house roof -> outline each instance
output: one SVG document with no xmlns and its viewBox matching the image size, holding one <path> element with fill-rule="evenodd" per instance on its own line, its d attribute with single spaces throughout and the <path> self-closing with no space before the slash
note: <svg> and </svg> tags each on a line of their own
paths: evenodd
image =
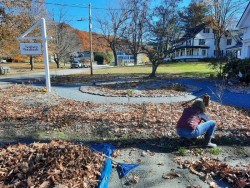
<svg viewBox="0 0 250 188">
<path fill-rule="evenodd" d="M 237 44 L 231 47 L 225 48 L 228 50 L 233 50 L 238 49 L 242 47 L 242 42 L 237 42 Z"/>
<path fill-rule="evenodd" d="M 176 41 L 177 43 L 186 41 L 192 38 L 193 38 L 202 30 L 208 25 L 207 23 L 203 23 L 201 24 L 196 26 L 196 27 L 188 29 L 184 35 L 178 40 Z"/>
<path fill-rule="evenodd" d="M 250 21 L 245 19 L 247 19 L 247 14 L 249 14 L 250 12 L 250 2 L 249 2 L 240 19 L 236 26 L 236 27 L 241 28 L 242 28 L 246 25 L 243 24 L 247 21 Z"/>
<path fill-rule="evenodd" d="M 211 47 L 207 46 L 201 46 L 197 45 L 199 46 L 180 46 L 173 49 L 177 50 L 175 49 L 182 49 L 187 48 L 194 49 L 196 48 L 207 49 Z"/>
</svg>

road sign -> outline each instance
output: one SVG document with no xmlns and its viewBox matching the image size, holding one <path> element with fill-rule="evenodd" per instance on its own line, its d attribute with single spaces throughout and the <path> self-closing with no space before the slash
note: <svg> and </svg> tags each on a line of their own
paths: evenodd
<svg viewBox="0 0 250 188">
<path fill-rule="evenodd" d="M 41 55 L 42 53 L 41 47 L 41 43 L 20 43 L 20 50 L 21 54 L 26 55 Z"/>
<path fill-rule="evenodd" d="M 44 58 L 46 78 L 46 87 L 48 92 L 52 91 L 51 90 L 50 75 L 49 67 L 48 50 L 47 42 L 50 37 L 47 36 L 46 29 L 46 23 L 44 18 L 42 18 L 39 20 L 31 27 L 24 33 L 17 38 L 20 40 L 31 40 L 35 39 L 36 40 L 41 39 L 43 43 L 43 50 Z M 42 36 L 26 36 L 37 27 L 39 27 L 40 25 L 41 29 Z"/>
</svg>

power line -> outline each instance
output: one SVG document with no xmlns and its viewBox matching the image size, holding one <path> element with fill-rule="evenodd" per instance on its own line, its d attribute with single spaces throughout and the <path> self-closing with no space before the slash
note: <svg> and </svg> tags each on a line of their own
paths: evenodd
<svg viewBox="0 0 250 188">
<path fill-rule="evenodd" d="M 86 4 L 85 6 L 78 4 L 68 4 L 56 3 L 42 2 L 38 1 L 34 1 L 34 2 L 42 4 L 54 5 L 57 6 L 72 7 L 83 8 L 87 8 L 88 10 L 88 6 Z"/>
<path fill-rule="evenodd" d="M 42 4 L 52 5 L 56 6 L 71 7 L 80 8 L 87 9 L 89 8 L 88 5 L 72 4 L 68 4 L 56 3 L 42 2 L 38 1 L 34 1 L 34 2 Z M 110 8 L 104 8 L 96 7 L 92 7 L 92 9 L 101 10 L 126 10 L 126 9 Z"/>
</svg>

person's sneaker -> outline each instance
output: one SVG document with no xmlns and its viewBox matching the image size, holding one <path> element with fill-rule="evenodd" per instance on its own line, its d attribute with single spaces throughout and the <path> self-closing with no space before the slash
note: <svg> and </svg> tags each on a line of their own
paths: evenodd
<svg viewBox="0 0 250 188">
<path fill-rule="evenodd" d="M 206 146 L 206 147 L 213 148 L 217 147 L 217 145 L 213 143 L 209 142 Z"/>
</svg>

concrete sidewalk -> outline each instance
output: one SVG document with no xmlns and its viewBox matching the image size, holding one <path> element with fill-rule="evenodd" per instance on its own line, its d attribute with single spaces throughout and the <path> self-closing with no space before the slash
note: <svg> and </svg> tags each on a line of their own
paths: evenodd
<svg viewBox="0 0 250 188">
<path fill-rule="evenodd" d="M 117 158 L 115 160 L 121 163 L 134 164 L 141 164 L 140 166 L 130 172 L 127 176 L 120 179 L 117 172 L 115 168 L 113 168 L 109 185 L 110 188 L 119 188 L 123 187 L 128 188 L 173 188 L 185 188 L 189 186 L 199 185 L 203 188 L 209 188 L 209 185 L 203 181 L 196 175 L 190 173 L 188 169 L 183 169 L 179 168 L 177 163 L 173 162 L 173 155 L 171 154 L 155 152 L 152 152 L 148 150 L 144 150 L 135 148 L 121 150 L 121 155 Z M 162 176 L 174 172 L 181 177 L 176 177 L 172 179 L 166 179 Z"/>
</svg>

